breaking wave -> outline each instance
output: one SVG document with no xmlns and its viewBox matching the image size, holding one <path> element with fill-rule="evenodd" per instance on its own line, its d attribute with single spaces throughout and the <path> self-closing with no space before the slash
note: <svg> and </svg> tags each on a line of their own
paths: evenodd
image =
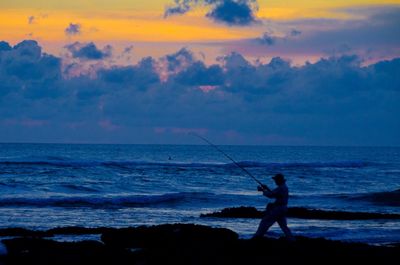
<svg viewBox="0 0 400 265">
<path fill-rule="evenodd" d="M 362 194 L 348 197 L 350 198 L 348 199 L 357 200 L 361 200 L 370 202 L 376 204 L 391 206 L 395 206 L 399 207 L 400 205 L 400 189 L 397 189 L 397 190 L 385 192 L 377 192 Z"/>
<path fill-rule="evenodd" d="M 48 207 L 99 207 L 103 208 L 112 207 L 128 207 L 133 206 L 142 207 L 160 204 L 177 203 L 187 200 L 192 200 L 194 199 L 203 200 L 214 194 L 209 193 L 193 192 L 182 192 L 180 193 L 173 193 L 157 195 L 138 195 L 116 196 L 62 196 L 30 198 L 22 197 L 6 197 L 0 199 L 0 206 L 25 206 Z"/>
</svg>

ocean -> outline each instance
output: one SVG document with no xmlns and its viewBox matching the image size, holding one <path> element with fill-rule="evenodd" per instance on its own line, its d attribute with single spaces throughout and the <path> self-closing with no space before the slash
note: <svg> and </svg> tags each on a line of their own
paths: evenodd
<svg viewBox="0 0 400 265">
<path fill-rule="evenodd" d="M 207 145 L 92 145 L 70 144 L 0 144 L 0 228 L 19 227 L 41 230 L 64 226 L 107 227 L 123 227 L 172 223 L 194 223 L 232 229 L 244 238 L 250 237 L 257 228 L 259 220 L 249 219 L 200 218 L 200 214 L 218 211 L 228 207 L 251 206 L 261 210 L 270 201 L 257 192 L 257 184 L 231 161 L 211 146 Z M 275 187 L 271 177 L 278 172 L 285 174 L 290 192 L 289 208 L 297 206 L 316 209 L 400 214 L 400 200 L 392 192 L 400 190 L 400 147 L 299 147 L 277 146 L 219 146 L 222 150 L 269 187 Z M 380 244 L 400 242 L 400 220 L 361 220 L 354 221 L 310 220 L 290 218 L 287 223 L 295 235 Z M 267 234 L 280 237 L 281 231 L 275 224 Z"/>
</svg>

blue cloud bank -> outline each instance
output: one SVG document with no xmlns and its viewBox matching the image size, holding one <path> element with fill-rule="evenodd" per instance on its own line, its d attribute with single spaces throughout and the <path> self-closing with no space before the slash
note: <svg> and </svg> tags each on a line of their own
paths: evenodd
<svg viewBox="0 0 400 265">
<path fill-rule="evenodd" d="M 43 53 L 41 48 L 36 41 L 26 40 L 12 47 L 7 42 L 0 42 L 0 142 L 70 142 L 149 143 L 196 143 L 197 139 L 187 136 L 187 132 L 194 131 L 206 135 L 218 143 L 246 144 L 331 145 L 400 145 L 400 58 L 364 66 L 358 56 L 329 57 L 297 67 L 278 57 L 265 64 L 252 64 L 239 53 L 231 53 L 219 59 L 220 64 L 206 65 L 195 57 L 190 50 L 184 49 L 161 58 L 145 58 L 135 65 L 93 68 L 93 73 L 71 76 L 65 75 L 68 67 L 61 58 Z"/>
</svg>

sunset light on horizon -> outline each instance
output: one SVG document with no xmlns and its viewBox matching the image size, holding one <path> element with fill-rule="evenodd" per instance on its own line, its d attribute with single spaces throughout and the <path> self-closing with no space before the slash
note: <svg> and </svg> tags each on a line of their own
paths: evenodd
<svg viewBox="0 0 400 265">
<path fill-rule="evenodd" d="M 294 30 L 303 33 L 297 39 L 293 39 L 294 45 L 298 42 L 308 38 L 318 38 L 318 34 L 331 31 L 335 32 L 367 25 L 371 17 L 398 8 L 400 2 L 391 0 L 387 1 L 366 0 L 342 1 L 288 1 L 258 1 L 254 11 L 255 22 L 242 25 L 233 25 L 211 19 L 206 14 L 211 9 L 204 4 L 193 5 L 192 9 L 184 14 L 176 14 L 165 17 L 166 8 L 174 6 L 173 0 L 158 0 L 145 2 L 128 0 L 106 1 L 26 1 L 19 0 L 15 1 L 3 1 L 0 5 L 0 15 L 2 19 L 0 26 L 0 36 L 4 36 L 6 40 L 12 44 L 16 44 L 25 39 L 33 39 L 39 42 L 45 51 L 57 55 L 61 54 L 65 45 L 74 41 L 110 44 L 121 50 L 128 44 L 146 46 L 150 43 L 152 49 L 140 49 L 134 56 L 141 58 L 147 56 L 159 55 L 157 49 L 163 50 L 165 42 L 176 50 L 185 46 L 196 47 L 201 46 L 205 54 L 209 53 L 211 57 L 225 54 L 229 51 L 235 50 L 230 43 L 259 38 L 266 32 L 272 37 L 283 38 Z M 288 43 L 284 43 L 284 47 L 279 51 L 279 44 L 271 50 L 274 55 L 279 52 L 281 57 L 301 62 L 327 55 L 326 51 L 317 46 L 314 51 L 303 52 L 301 57 L 292 52 L 287 50 Z M 66 34 L 66 29 L 71 25 L 78 26 L 77 32 Z M 254 58 L 263 56 L 269 50 L 264 48 L 259 53 L 250 56 Z M 391 55 L 384 55 L 390 58 L 398 55 L 398 49 Z M 338 42 L 329 44 L 339 46 L 343 43 Z M 163 54 L 167 54 L 170 50 L 165 50 Z"/>
</svg>

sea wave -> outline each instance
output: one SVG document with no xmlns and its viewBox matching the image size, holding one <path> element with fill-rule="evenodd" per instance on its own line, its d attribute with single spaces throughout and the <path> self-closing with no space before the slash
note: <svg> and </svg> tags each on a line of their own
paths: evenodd
<svg viewBox="0 0 400 265">
<path fill-rule="evenodd" d="M 83 160 L 9 160 L 7 161 L 0 161 L 0 165 L 8 166 L 46 166 L 69 167 L 96 167 L 100 166 L 109 167 L 116 167 L 123 168 L 141 166 L 154 166 L 177 167 L 199 167 L 220 166 L 224 166 L 229 165 L 224 163 L 210 162 L 201 163 L 193 162 L 175 162 L 153 161 L 143 161 L 139 160 L 135 161 L 119 161 Z"/>
<path fill-rule="evenodd" d="M 246 161 L 243 161 L 236 163 L 243 167 L 263 167 L 292 168 L 290 167 L 299 168 L 324 168 L 328 167 L 337 168 L 359 168 L 368 166 L 373 165 L 373 163 L 364 161 L 335 161 L 329 162 L 325 161 L 305 162 L 276 162 L 278 163 L 270 162 L 266 162 Z M 231 163 L 227 165 L 234 165 L 234 163 Z"/>
<path fill-rule="evenodd" d="M 310 195 L 296 194 L 292 194 L 291 197 L 293 198 L 308 197 L 313 198 L 313 197 L 317 198 L 321 197 L 332 198 L 350 201 L 360 201 L 372 203 L 377 205 L 386 206 L 400 206 L 400 189 L 390 191 L 374 192 L 352 193 L 337 193 L 315 194 Z"/>
<path fill-rule="evenodd" d="M 99 192 L 99 189 L 82 185 L 72 184 L 62 184 L 61 186 L 70 190 L 78 191 L 89 192 Z"/>
<path fill-rule="evenodd" d="M 177 203 L 187 200 L 200 199 L 206 199 L 210 197 L 211 193 L 193 192 L 182 192 L 178 193 L 172 193 L 156 195 L 136 195 L 114 196 L 64 196 L 42 197 L 34 197 L 30 198 L 24 197 L 6 197 L 0 198 L 0 207 L 17 206 L 53 207 L 99 207 L 103 208 L 112 207 L 148 206 L 160 204 Z"/>
<path fill-rule="evenodd" d="M 376 204 L 383 205 L 400 207 L 400 189 L 396 189 L 398 190 L 383 192 L 375 192 L 363 194 L 348 196 L 348 199 L 355 200 L 361 200 L 370 202 Z"/>
<path fill-rule="evenodd" d="M 44 166 L 67 167 L 99 167 L 122 168 L 140 167 L 142 166 L 191 168 L 204 168 L 211 167 L 232 168 L 238 166 L 250 168 L 360 168 L 374 165 L 374 163 L 363 161 L 326 161 L 304 162 L 271 162 L 249 161 L 240 161 L 236 163 L 208 162 L 192 162 L 180 161 L 176 162 L 168 161 L 144 161 L 140 160 L 126 161 L 113 161 L 91 160 L 75 160 L 63 158 L 53 158 L 49 159 L 35 160 L 0 160 L 0 166 Z"/>
</svg>

